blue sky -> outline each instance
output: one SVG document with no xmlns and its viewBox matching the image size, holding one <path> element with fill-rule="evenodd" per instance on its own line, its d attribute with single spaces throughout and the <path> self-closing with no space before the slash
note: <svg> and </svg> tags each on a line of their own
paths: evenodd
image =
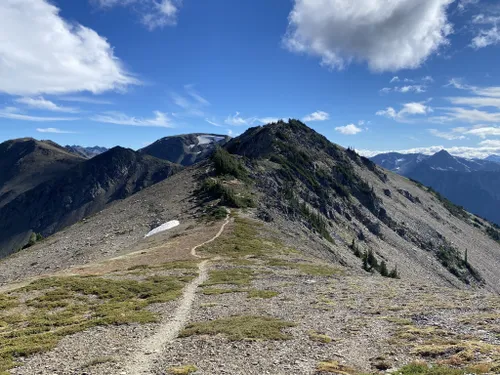
<svg viewBox="0 0 500 375">
<path fill-rule="evenodd" d="M 481 157 L 500 152 L 500 28 L 500 6 L 489 0 L 284 0 L 229 1 L 225 0 L 8 0 L 0 4 L 0 66 L 0 140 L 29 136 L 65 144 L 141 147 L 163 136 L 193 132 L 206 132 L 238 135 L 247 128 L 280 118 L 299 118 L 331 140 L 344 146 L 352 146 L 366 154 L 377 151 L 398 150 L 432 152 L 444 147 L 458 156 Z"/>
</svg>

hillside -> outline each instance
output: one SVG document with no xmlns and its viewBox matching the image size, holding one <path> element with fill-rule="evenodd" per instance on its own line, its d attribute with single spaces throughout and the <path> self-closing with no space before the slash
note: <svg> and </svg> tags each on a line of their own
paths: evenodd
<svg viewBox="0 0 500 375">
<path fill-rule="evenodd" d="M 181 165 L 188 166 L 196 163 L 206 158 L 214 149 L 216 145 L 222 145 L 228 141 L 230 137 L 222 135 L 195 133 L 162 138 L 138 151 L 143 154 L 149 155 Z"/>
<path fill-rule="evenodd" d="M 493 374 L 500 370 L 500 284 L 500 245 L 491 238 L 496 230 L 487 222 L 458 208 L 429 189 L 381 168 L 352 151 L 333 144 L 297 120 L 251 128 L 205 159 L 125 198 L 27 248 L 0 261 L 0 300 L 4 305 L 0 369 L 17 375 L 66 373 L 113 374 L 333 374 L 351 375 L 391 373 L 398 375 L 438 375 Z M 181 225 L 147 238 L 151 230 L 177 219 Z M 15 318 L 23 308 L 28 313 Z"/>
<path fill-rule="evenodd" d="M 0 208 L 19 195 L 23 193 L 69 169 L 83 161 L 81 157 L 72 154 L 60 146 L 50 141 L 40 141 L 30 138 L 21 138 L 0 143 Z"/>
<path fill-rule="evenodd" d="M 380 154 L 370 159 L 385 168 L 418 181 L 427 186 L 431 187 L 448 199 L 470 211 L 495 223 L 500 225 L 500 196 L 498 192 L 498 184 L 500 180 L 500 164 L 491 160 L 470 160 L 453 156 L 443 150 L 431 156 L 416 154 L 405 155 L 396 153 Z"/>
<path fill-rule="evenodd" d="M 84 218 L 97 212 L 113 201 L 125 198 L 148 186 L 164 179 L 181 168 L 171 163 L 151 157 L 138 154 L 132 150 L 116 147 L 87 161 L 81 162 L 74 167 L 20 195 L 0 209 L 0 220 L 3 224 L 0 228 L 0 256 L 5 256 L 33 241 L 29 239 L 35 234 L 40 237 L 46 237 Z"/>
</svg>

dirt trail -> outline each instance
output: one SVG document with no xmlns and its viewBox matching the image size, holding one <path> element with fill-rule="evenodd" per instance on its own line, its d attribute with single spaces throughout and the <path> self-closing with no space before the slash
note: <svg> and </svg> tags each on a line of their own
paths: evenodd
<svg viewBox="0 0 500 375">
<path fill-rule="evenodd" d="M 139 345 L 139 349 L 131 360 L 124 367 L 126 370 L 126 374 L 133 375 L 151 374 L 151 368 L 157 355 L 161 354 L 162 348 L 168 343 L 176 338 L 188 320 L 195 297 L 197 288 L 208 279 L 208 264 L 209 260 L 204 260 L 198 264 L 199 274 L 191 283 L 187 285 L 183 292 L 180 303 L 172 319 L 161 325 L 155 334 L 147 338 Z M 191 249 L 191 253 L 194 257 L 201 258 L 196 252 L 197 249 L 216 240 L 223 232 L 230 220 L 229 214 L 217 234 L 209 240 L 197 245 Z"/>
</svg>

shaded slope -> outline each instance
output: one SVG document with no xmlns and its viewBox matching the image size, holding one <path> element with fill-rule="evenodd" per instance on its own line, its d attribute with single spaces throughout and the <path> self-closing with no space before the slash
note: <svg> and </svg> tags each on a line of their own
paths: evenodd
<svg viewBox="0 0 500 375">
<path fill-rule="evenodd" d="M 48 180 L 84 161 L 82 157 L 70 153 L 62 147 L 50 141 L 40 141 L 30 138 L 21 138 L 0 143 L 0 208 L 19 195 Z"/>
<path fill-rule="evenodd" d="M 181 168 L 171 163 L 148 156 L 138 154 L 132 150 L 116 147 L 96 157 L 82 163 L 57 178 L 50 180 L 19 196 L 0 210 L 0 222 L 4 224 L 0 229 L 0 255 L 4 256 L 21 247 L 27 243 L 31 233 L 40 233 L 44 236 L 48 236 L 69 225 L 104 208 L 107 204 L 116 200 L 125 198 L 148 186 L 165 179 Z"/>
</svg>

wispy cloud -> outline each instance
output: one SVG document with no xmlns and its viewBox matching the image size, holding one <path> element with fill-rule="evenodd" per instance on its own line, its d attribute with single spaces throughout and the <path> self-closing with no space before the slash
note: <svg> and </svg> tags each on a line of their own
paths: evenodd
<svg viewBox="0 0 500 375">
<path fill-rule="evenodd" d="M 64 96 L 56 98 L 60 101 L 83 103 L 93 104 L 108 105 L 113 104 L 113 102 L 107 100 L 89 97 L 81 96 Z"/>
<path fill-rule="evenodd" d="M 158 111 L 154 111 L 154 118 L 145 118 L 131 117 L 125 114 L 118 112 L 109 112 L 91 117 L 91 120 L 97 122 L 131 126 L 150 127 L 159 127 L 170 128 L 174 126 L 171 120 L 167 115 L 168 114 Z"/>
<path fill-rule="evenodd" d="M 461 140 L 466 138 L 465 136 L 460 133 L 463 133 L 459 130 L 455 130 L 453 129 L 449 132 L 444 132 L 437 129 L 429 129 L 429 132 L 434 136 L 448 140 Z"/>
<path fill-rule="evenodd" d="M 385 117 L 393 119 L 397 121 L 406 121 L 408 118 L 408 116 L 421 115 L 425 115 L 434 111 L 430 106 L 428 106 L 423 102 L 411 102 L 409 103 L 405 103 L 401 110 L 397 111 L 392 107 L 387 107 L 386 109 L 377 111 L 376 115 Z"/>
<path fill-rule="evenodd" d="M 257 118 L 255 117 L 251 117 L 245 118 L 241 116 L 240 112 L 236 112 L 235 115 L 231 115 L 227 117 L 224 121 L 225 124 L 233 126 L 250 126 L 256 122 Z"/>
<path fill-rule="evenodd" d="M 0 110 L 0 118 L 10 119 L 15 120 L 29 121 L 36 122 L 49 122 L 64 121 L 68 121 L 79 120 L 75 117 L 47 117 L 35 116 L 27 115 L 21 112 L 18 108 L 14 107 L 6 107 Z"/>
<path fill-rule="evenodd" d="M 324 111 L 319 111 L 320 110 L 317 111 L 305 116 L 303 119 L 303 121 L 307 122 L 318 121 L 325 121 L 329 119 L 330 117 L 329 113 L 328 113 Z"/>
<path fill-rule="evenodd" d="M 133 6 L 134 11 L 140 15 L 141 22 L 151 31 L 158 28 L 162 28 L 166 26 L 171 26 L 176 25 L 179 11 L 182 4 L 182 0 L 93 0 L 93 2 L 97 4 L 102 8 L 110 8 L 114 6 Z"/>
<path fill-rule="evenodd" d="M 62 130 L 57 128 L 37 128 L 36 131 L 41 133 L 45 133 L 64 134 L 77 134 L 77 132 L 71 131 Z"/>
<path fill-rule="evenodd" d="M 205 117 L 205 107 L 210 106 L 210 102 L 205 98 L 197 91 L 195 90 L 194 85 L 190 84 L 184 86 L 184 91 L 182 94 L 175 92 L 170 93 L 173 102 L 176 106 L 181 107 L 183 111 L 175 114 L 179 117 Z"/>
<path fill-rule="evenodd" d="M 76 108 L 60 106 L 49 100 L 47 100 L 42 97 L 38 97 L 34 98 L 30 97 L 24 97 L 14 100 L 18 103 L 23 104 L 27 106 L 32 108 L 44 110 L 58 112 L 77 113 L 80 111 Z"/>
</svg>

